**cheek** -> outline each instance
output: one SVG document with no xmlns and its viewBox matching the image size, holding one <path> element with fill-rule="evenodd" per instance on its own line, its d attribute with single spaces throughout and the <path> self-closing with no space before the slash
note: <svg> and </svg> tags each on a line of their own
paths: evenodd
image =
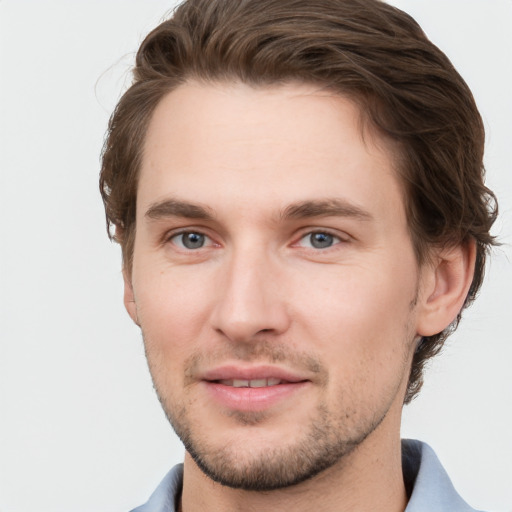
<svg viewBox="0 0 512 512">
<path fill-rule="evenodd" d="M 374 267 L 353 266 L 349 268 L 331 270 L 328 275 L 314 279 L 308 279 L 308 283 L 322 283 L 322 285 L 305 286 L 302 290 L 302 303 L 300 311 L 295 310 L 299 327 L 304 330 L 321 358 L 327 361 L 336 361 L 336 365 L 347 375 L 365 375 L 369 381 L 375 380 L 375 374 L 388 377 L 402 365 L 407 356 L 409 343 L 414 335 L 414 309 L 412 305 L 416 292 L 416 278 L 410 278 L 415 274 L 397 273 L 389 271 L 374 272 Z"/>
<path fill-rule="evenodd" d="M 389 407 L 406 380 L 409 372 L 410 344 L 413 336 L 410 327 L 412 313 L 409 301 L 404 299 L 404 292 L 392 280 L 367 273 L 365 278 L 355 275 L 354 269 L 341 283 L 331 282 L 322 293 L 312 290 L 307 293 L 309 307 L 302 310 L 302 318 L 308 318 L 300 327 L 311 345 L 310 349 L 328 366 L 329 384 L 325 390 L 324 400 L 330 410 L 343 411 L 345 428 L 359 425 L 360 420 L 379 416 Z M 411 299 L 414 295 L 414 290 L 410 290 Z"/>
<path fill-rule="evenodd" d="M 308 277 L 301 276 L 300 282 L 295 283 L 296 291 L 292 294 L 296 298 L 291 307 L 302 304 L 301 309 L 303 315 L 309 316 L 325 326 L 336 324 L 359 328 L 364 332 L 370 332 L 373 328 L 377 329 L 397 327 L 401 329 L 409 316 L 416 293 L 416 277 L 406 277 L 400 272 L 394 273 L 385 269 L 375 270 L 368 267 L 354 265 L 344 268 L 332 268 Z"/>
<path fill-rule="evenodd" d="M 136 280 L 138 275 L 134 273 L 134 280 L 138 317 L 144 333 L 145 341 L 148 352 L 155 352 L 166 356 L 171 364 L 181 360 L 189 354 L 191 348 L 201 337 L 206 328 L 208 316 L 208 302 L 210 294 L 207 288 L 209 280 L 201 279 L 197 273 L 185 271 L 179 268 L 149 272 L 145 272 L 140 280 Z"/>
</svg>

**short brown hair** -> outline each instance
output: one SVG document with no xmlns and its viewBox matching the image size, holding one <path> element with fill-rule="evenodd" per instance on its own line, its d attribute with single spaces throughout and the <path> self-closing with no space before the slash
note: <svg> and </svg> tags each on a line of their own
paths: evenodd
<svg viewBox="0 0 512 512">
<path fill-rule="evenodd" d="M 487 251 L 494 242 L 490 229 L 497 215 L 496 198 L 483 182 L 484 127 L 470 90 L 444 54 L 430 42 L 416 22 L 404 12 L 378 0 L 187 0 L 176 9 L 171 18 L 161 24 L 146 37 L 137 53 L 133 83 L 120 100 L 110 120 L 103 152 L 100 188 L 105 207 L 109 236 L 121 244 L 125 269 L 131 270 L 135 233 L 135 218 L 138 178 L 146 130 L 155 107 L 165 95 L 188 80 L 213 81 L 239 81 L 255 86 L 301 81 L 319 85 L 354 100 L 371 126 L 396 144 L 410 232 L 418 261 L 423 263 L 431 247 L 476 242 L 477 252 L 474 277 L 465 305 L 474 299 L 482 282 Z M 437 335 L 424 338 L 414 357 L 405 401 L 409 402 L 420 390 L 424 363 L 439 351 L 448 335 L 454 330 L 460 319 L 460 313 L 452 326 Z"/>
</svg>

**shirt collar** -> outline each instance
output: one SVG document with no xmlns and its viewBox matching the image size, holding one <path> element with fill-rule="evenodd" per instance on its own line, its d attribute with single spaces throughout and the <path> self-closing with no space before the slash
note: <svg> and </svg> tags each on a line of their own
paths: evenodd
<svg viewBox="0 0 512 512">
<path fill-rule="evenodd" d="M 414 440 L 402 440 L 402 463 L 404 475 L 404 482 L 412 482 L 412 492 L 405 512 L 424 512 L 428 511 L 445 512 L 476 512 L 457 493 L 451 481 L 432 448 L 425 443 Z"/>
</svg>

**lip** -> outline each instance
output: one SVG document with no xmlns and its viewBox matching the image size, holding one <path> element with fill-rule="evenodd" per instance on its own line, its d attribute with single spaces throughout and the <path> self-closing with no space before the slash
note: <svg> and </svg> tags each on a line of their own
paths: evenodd
<svg viewBox="0 0 512 512">
<path fill-rule="evenodd" d="M 255 412 L 267 410 L 274 406 L 292 398 L 310 385 L 311 381 L 301 375 L 282 368 L 271 366 L 257 366 L 245 367 L 237 365 L 227 365 L 207 371 L 201 375 L 202 384 L 210 398 L 219 405 L 230 410 L 245 412 Z M 237 380 L 259 380 L 261 379 L 277 379 L 284 381 L 277 385 L 262 387 L 235 387 L 226 385 L 218 381 Z"/>
<path fill-rule="evenodd" d="M 286 369 L 268 365 L 249 366 L 231 365 L 226 365 L 203 372 L 200 376 L 201 380 L 209 381 L 232 380 L 230 379 L 250 380 L 274 378 L 291 383 L 296 383 L 309 380 L 306 376 Z"/>
</svg>

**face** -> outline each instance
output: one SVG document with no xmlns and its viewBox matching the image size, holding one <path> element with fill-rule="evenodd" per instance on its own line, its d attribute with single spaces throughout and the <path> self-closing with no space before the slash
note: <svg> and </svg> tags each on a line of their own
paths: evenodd
<svg viewBox="0 0 512 512">
<path fill-rule="evenodd" d="M 349 100 L 300 84 L 255 89 L 241 84 L 205 85 L 189 83 L 168 94 L 157 107 L 148 130 L 138 192 L 136 234 L 132 274 L 126 278 L 126 302 L 129 313 L 142 328 L 151 375 L 164 409 L 195 463 L 210 477 L 229 486 L 250 489 L 272 489 L 295 484 L 341 462 L 357 446 L 361 446 L 383 429 L 397 429 L 417 330 L 421 276 L 408 233 L 402 194 L 390 152 L 368 134 L 362 137 L 358 110 Z"/>
</svg>

